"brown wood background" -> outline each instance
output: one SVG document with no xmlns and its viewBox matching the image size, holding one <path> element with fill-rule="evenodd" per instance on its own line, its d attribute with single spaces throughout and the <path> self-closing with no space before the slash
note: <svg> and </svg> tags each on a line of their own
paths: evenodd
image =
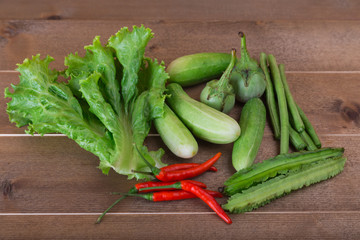
<svg viewBox="0 0 360 240">
<path fill-rule="evenodd" d="M 360 239 L 360 49 L 360 2 L 356 0 L 293 1 L 277 0 L 244 1 L 230 0 L 170 1 L 164 0 L 150 1 L 68 0 L 51 1 L 1 0 L 0 5 L 0 112 L 0 239 L 98 239 L 136 239 L 140 238 L 157 239 L 216 239 Z M 135 182 L 112 172 L 107 177 L 97 169 L 98 159 L 62 135 L 41 136 L 28 136 L 9 122 L 5 112 L 7 100 L 3 99 L 3 89 L 13 83 L 18 83 L 18 75 L 13 69 L 26 58 L 41 52 L 44 57 L 47 53 L 56 59 L 52 66 L 63 68 L 63 59 L 68 53 L 78 51 L 82 53 L 83 46 L 90 44 L 95 35 L 100 35 L 103 41 L 122 27 L 142 24 L 153 29 L 155 37 L 149 44 L 145 55 L 163 60 L 168 64 L 177 57 L 187 54 L 206 51 L 227 52 L 233 47 L 238 47 L 237 31 L 242 30 L 247 34 L 248 48 L 252 56 L 258 58 L 260 51 L 274 54 L 280 63 L 285 63 L 290 87 L 296 100 L 311 120 L 319 134 L 324 146 L 345 147 L 348 160 L 343 173 L 332 179 L 292 193 L 253 212 L 231 216 L 234 224 L 228 226 L 224 223 L 200 201 L 196 199 L 169 203 L 153 203 L 140 199 L 127 199 L 116 206 L 100 225 L 93 224 L 97 216 L 117 198 L 108 194 L 112 191 L 126 192 Z M 209 188 L 217 189 L 234 171 L 231 165 L 231 145 L 216 145 L 199 141 L 200 149 L 198 155 L 191 161 L 200 162 L 219 151 L 223 152 L 223 156 L 217 165 L 219 172 L 206 174 L 196 179 L 208 184 Z M 268 125 L 256 162 L 278 154 L 279 143 L 273 140 L 271 131 Z M 150 148 L 164 147 L 167 152 L 163 160 L 169 164 L 185 160 L 176 159 L 166 148 L 158 136 L 152 135 L 146 141 Z M 198 99 L 203 84 L 187 90 L 192 97 Z M 235 119 L 239 118 L 241 107 L 239 103 L 230 115 Z"/>
</svg>

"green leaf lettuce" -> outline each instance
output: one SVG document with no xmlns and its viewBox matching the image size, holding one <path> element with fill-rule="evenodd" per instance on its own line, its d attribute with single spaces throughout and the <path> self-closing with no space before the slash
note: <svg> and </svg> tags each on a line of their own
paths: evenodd
<svg viewBox="0 0 360 240">
<path fill-rule="evenodd" d="M 165 165 L 160 161 L 164 151 L 160 149 L 156 151 L 150 151 L 143 145 L 145 139 L 149 132 L 152 120 L 162 116 L 165 97 L 165 83 L 169 76 L 164 69 L 164 63 L 144 57 L 145 48 L 148 42 L 153 36 L 151 30 L 142 26 L 138 27 L 134 26 L 132 31 L 125 27 L 109 39 L 107 46 L 102 46 L 99 37 L 95 37 L 92 45 L 85 47 L 86 52 L 84 57 L 80 57 L 77 53 L 68 55 L 65 59 L 66 70 L 65 75 L 70 78 L 68 83 L 58 81 L 60 72 L 49 69 L 49 63 L 54 60 L 48 56 L 42 60 L 38 54 L 31 59 L 25 59 L 23 64 L 19 64 L 17 69 L 20 73 L 20 84 L 12 85 L 13 91 L 5 88 L 5 97 L 13 98 L 7 105 L 7 111 L 11 122 L 15 122 L 18 127 L 27 126 L 29 134 L 63 133 L 75 141 L 83 148 L 98 156 L 100 160 L 99 167 L 106 175 L 112 167 L 118 173 L 138 178 L 145 178 L 143 174 L 133 173 L 132 170 L 141 171 L 150 171 L 136 151 L 136 145 L 148 161 L 159 168 Z"/>
</svg>

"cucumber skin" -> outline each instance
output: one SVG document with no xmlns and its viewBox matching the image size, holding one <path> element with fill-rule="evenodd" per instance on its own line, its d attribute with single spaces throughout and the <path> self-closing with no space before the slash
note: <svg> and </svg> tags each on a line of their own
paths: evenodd
<svg viewBox="0 0 360 240">
<path fill-rule="evenodd" d="M 219 111 L 189 97 L 179 84 L 175 83 L 167 85 L 168 92 L 171 96 L 166 100 L 170 107 L 194 135 L 199 138 L 212 143 L 221 144 L 226 144 L 234 142 L 240 135 L 241 130 L 239 124 L 232 118 L 226 114 Z"/>
<path fill-rule="evenodd" d="M 271 201 L 289 193 L 292 191 L 327 179 L 333 177 L 343 171 L 346 158 L 336 157 L 337 158 L 332 158 L 321 160 L 317 162 L 303 166 L 302 169 L 290 172 L 286 175 L 281 175 L 243 191 L 242 193 L 238 193 L 234 195 L 228 200 L 227 204 L 223 205 L 223 209 L 230 211 L 232 213 L 240 213 L 250 211 L 259 207 L 263 206 Z"/>
<path fill-rule="evenodd" d="M 257 98 L 252 98 L 245 104 L 242 110 L 240 120 L 240 127 L 242 131 L 240 136 L 235 142 L 233 147 L 232 156 L 232 163 L 234 168 L 238 171 L 245 168 L 251 166 L 255 159 L 262 141 L 263 136 L 266 122 L 266 110 L 264 105 L 261 99 Z"/>
<path fill-rule="evenodd" d="M 158 118 L 154 119 L 154 124 L 157 131 L 165 144 L 169 149 L 173 153 L 177 156 L 183 158 L 190 158 L 196 155 L 198 151 L 198 146 L 197 142 L 191 133 L 176 115 L 165 103 L 164 105 L 164 114 L 162 118 Z"/>
<path fill-rule="evenodd" d="M 229 64 L 231 60 L 231 54 L 225 53 L 198 53 L 180 57 L 176 59 L 170 63 L 166 70 L 170 76 L 169 83 L 177 83 L 183 86 L 191 86 L 210 80 L 214 79 L 220 76 L 225 70 Z"/>
</svg>

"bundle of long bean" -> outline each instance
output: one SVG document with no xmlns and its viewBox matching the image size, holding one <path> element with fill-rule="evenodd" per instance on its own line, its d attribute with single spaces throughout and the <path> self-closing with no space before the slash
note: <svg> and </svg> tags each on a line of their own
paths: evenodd
<svg viewBox="0 0 360 240">
<path fill-rule="evenodd" d="M 295 101 L 292 95 L 286 79 L 285 71 L 285 67 L 282 63 L 278 65 L 274 56 L 270 54 L 260 53 L 260 65 L 265 74 L 267 82 L 266 93 L 266 98 L 268 110 L 270 114 L 271 121 L 275 138 L 280 140 L 280 154 L 287 153 L 289 149 L 289 140 L 298 152 L 305 149 L 310 150 L 314 150 L 321 147 L 321 142 L 312 125 L 302 110 Z M 276 87 L 274 92 L 273 84 Z"/>
</svg>

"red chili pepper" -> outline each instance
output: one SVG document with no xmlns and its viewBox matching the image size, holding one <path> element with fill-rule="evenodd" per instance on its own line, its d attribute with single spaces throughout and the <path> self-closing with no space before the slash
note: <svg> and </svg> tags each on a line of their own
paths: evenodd
<svg viewBox="0 0 360 240">
<path fill-rule="evenodd" d="M 138 194 L 129 194 L 129 196 L 136 196 L 144 198 L 150 201 L 158 202 L 161 201 L 170 201 L 188 199 L 193 198 L 197 198 L 197 196 L 189 192 L 182 190 L 176 190 L 172 191 L 161 191 L 152 193 Z M 205 192 L 206 192 L 213 197 L 223 197 L 223 195 L 219 192 L 209 190 L 205 190 Z"/>
<path fill-rule="evenodd" d="M 187 169 L 195 167 L 201 164 L 197 163 L 177 163 L 179 164 L 174 164 L 160 168 L 161 170 L 168 171 L 174 171 Z M 213 166 L 212 165 L 209 169 L 209 171 L 217 172 L 217 168 Z"/>
<path fill-rule="evenodd" d="M 195 177 L 203 173 L 209 169 L 219 158 L 220 158 L 221 154 L 220 152 L 216 154 L 216 155 L 205 162 L 195 167 L 188 169 L 181 170 L 168 172 L 166 171 L 161 170 L 154 176 L 158 179 L 165 182 L 174 181 L 178 181 Z"/>
<path fill-rule="evenodd" d="M 145 159 L 137 148 L 136 148 L 139 154 L 150 169 L 157 179 L 164 182 L 177 181 L 188 179 L 199 175 L 205 172 L 206 171 L 220 158 L 221 154 L 220 152 L 216 154 L 216 155 L 205 162 L 195 167 L 189 169 L 185 169 L 176 171 L 166 171 L 153 166 Z"/>
<path fill-rule="evenodd" d="M 167 186 L 175 184 L 177 182 L 159 182 L 149 181 L 147 182 L 139 183 L 135 184 L 135 186 L 128 191 L 128 193 L 123 194 L 123 196 L 117 200 L 106 210 L 103 213 L 97 220 L 96 223 L 100 223 L 100 222 L 106 213 L 113 207 L 122 200 L 128 196 L 132 195 L 130 194 L 135 194 L 139 192 L 145 193 L 148 192 L 154 191 L 173 190 L 177 188 L 167 187 Z M 204 183 L 197 181 L 192 180 L 188 180 L 188 181 L 197 186 L 201 188 L 207 188 L 207 187 Z M 162 187 L 161 189 L 145 190 L 142 189 L 147 188 L 151 188 L 154 187 Z M 115 194 L 120 194 L 118 193 L 112 193 Z"/>
<path fill-rule="evenodd" d="M 233 223 L 229 217 L 222 208 L 216 201 L 212 196 L 202 189 L 197 186 L 186 180 L 182 181 L 179 181 L 170 186 L 176 189 L 181 189 L 192 193 L 202 200 L 206 203 L 207 203 L 209 207 L 215 211 L 218 215 L 220 217 L 227 223 L 229 224 Z M 153 189 L 151 190 L 165 188 L 163 187 L 153 187 L 151 188 L 141 189 L 144 190 L 148 190 Z"/>
<path fill-rule="evenodd" d="M 220 152 L 216 154 L 216 155 L 205 162 L 195 167 L 188 169 L 181 170 L 168 172 L 153 166 L 146 160 L 139 150 L 135 145 L 137 151 L 140 156 L 148 166 L 157 179 L 164 182 L 177 181 L 188 179 L 199 175 L 205 172 L 206 171 L 220 158 L 221 154 Z"/>
<path fill-rule="evenodd" d="M 176 183 L 175 181 L 171 182 L 163 182 L 148 181 L 148 182 L 137 183 L 134 187 L 130 189 L 128 193 L 148 192 L 153 191 L 174 190 L 174 188 L 157 189 L 151 190 L 142 190 L 140 189 L 146 188 L 164 186 L 168 186 L 173 184 Z M 195 185 L 199 186 L 201 188 L 207 188 L 207 187 L 204 183 L 197 181 L 191 180 L 187 180 L 189 181 Z"/>
<path fill-rule="evenodd" d="M 186 191 L 188 191 L 192 193 L 202 200 L 212 209 L 216 212 L 219 217 L 223 219 L 226 223 L 230 224 L 233 222 L 230 218 L 222 208 L 212 196 L 202 189 L 195 185 L 189 182 L 185 181 L 181 181 L 181 188 Z"/>
</svg>

